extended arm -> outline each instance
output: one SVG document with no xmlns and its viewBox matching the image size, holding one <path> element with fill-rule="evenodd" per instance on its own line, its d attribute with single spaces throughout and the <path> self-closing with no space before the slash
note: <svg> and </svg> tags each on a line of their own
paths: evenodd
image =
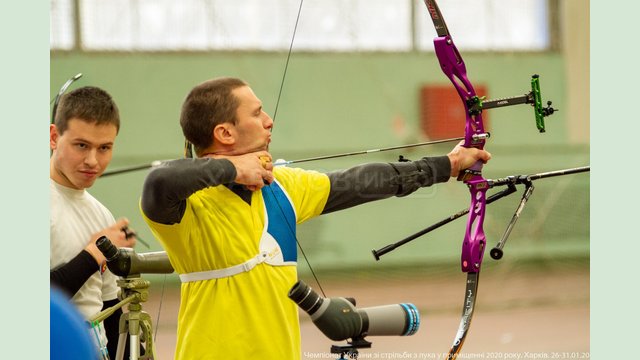
<svg viewBox="0 0 640 360">
<path fill-rule="evenodd" d="M 328 173 L 331 184 L 331 189 L 323 213 L 329 213 L 361 204 L 394 196 L 406 196 L 420 188 L 430 186 L 436 183 L 445 182 L 450 178 L 451 170 L 451 161 L 446 155 L 439 157 L 426 157 L 417 161 L 389 163 L 373 163 L 356 166 L 349 169 Z"/>
</svg>

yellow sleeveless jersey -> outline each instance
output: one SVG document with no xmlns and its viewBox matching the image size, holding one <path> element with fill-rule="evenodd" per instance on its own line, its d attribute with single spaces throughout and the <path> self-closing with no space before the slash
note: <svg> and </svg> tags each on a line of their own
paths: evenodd
<svg viewBox="0 0 640 360">
<path fill-rule="evenodd" d="M 316 172 L 280 167 L 274 169 L 276 182 L 260 191 L 253 192 L 250 206 L 225 186 L 209 187 L 196 192 L 188 198 L 184 215 L 179 223 L 171 225 L 158 224 L 144 217 L 156 237 L 161 242 L 178 274 L 187 274 L 229 268 L 256 257 L 265 243 L 271 241 L 281 254 L 272 264 L 260 263 L 250 270 L 224 277 L 198 281 L 184 282 L 181 286 L 181 302 L 178 318 L 177 341 L 175 360 L 199 359 L 300 359 L 300 340 L 297 305 L 286 296 L 297 279 L 296 264 L 295 223 L 301 223 L 321 213 L 328 198 L 330 186 L 328 176 Z"/>
</svg>

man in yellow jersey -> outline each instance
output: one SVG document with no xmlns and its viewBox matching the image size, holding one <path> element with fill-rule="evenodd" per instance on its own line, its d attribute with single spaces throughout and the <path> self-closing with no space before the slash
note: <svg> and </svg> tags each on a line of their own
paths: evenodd
<svg viewBox="0 0 640 360">
<path fill-rule="evenodd" d="M 194 145 L 197 158 L 170 161 L 154 169 L 145 180 L 141 202 L 142 212 L 153 233 L 161 242 L 182 282 L 175 359 L 299 359 L 301 355 L 297 305 L 286 296 L 297 279 L 296 268 L 297 256 L 295 234 L 296 225 L 316 216 L 391 196 L 405 196 L 422 187 L 446 181 L 477 161 L 488 161 L 491 155 L 485 151 L 457 146 L 447 156 L 429 157 L 412 162 L 366 164 L 327 174 L 287 167 L 273 167 L 268 149 L 274 120 L 264 112 L 261 102 L 245 82 L 235 78 L 217 78 L 203 83 L 192 89 L 183 104 L 180 121 L 186 139 Z M 374 175 L 377 181 L 362 181 Z"/>
</svg>

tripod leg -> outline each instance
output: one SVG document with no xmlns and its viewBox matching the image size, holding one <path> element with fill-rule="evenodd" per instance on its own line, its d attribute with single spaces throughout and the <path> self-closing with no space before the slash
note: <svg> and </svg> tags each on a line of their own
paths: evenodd
<svg viewBox="0 0 640 360">
<path fill-rule="evenodd" d="M 123 360 L 125 348 L 126 337 L 127 333 L 126 332 L 124 333 L 120 333 L 119 336 L 117 350 L 115 358 L 117 360 Z"/>
<path fill-rule="evenodd" d="M 140 340 L 139 336 L 140 332 L 140 327 L 139 312 L 129 312 L 121 314 L 120 325 L 120 332 L 116 356 L 116 360 L 123 360 L 126 346 L 127 334 L 129 335 L 129 359 L 126 360 L 138 360 L 140 356 Z"/>
<path fill-rule="evenodd" d="M 142 341 L 144 344 L 145 352 L 144 356 L 141 356 L 140 359 L 155 359 L 155 352 L 152 327 L 152 322 L 151 318 L 149 314 L 143 311 L 141 314 L 140 322 L 140 326 L 142 331 Z"/>
<path fill-rule="evenodd" d="M 139 335 L 130 334 L 130 359 L 133 360 L 138 360 L 140 355 L 139 354 L 139 345 L 140 347 L 139 339 Z"/>
<path fill-rule="evenodd" d="M 138 360 L 140 355 L 140 340 L 139 336 L 140 332 L 140 324 L 139 319 L 135 318 L 135 319 L 130 318 L 129 323 L 129 331 L 130 347 L 129 345 L 130 353 L 130 360 Z"/>
<path fill-rule="evenodd" d="M 123 360 L 126 347 L 126 337 L 128 333 L 128 313 L 122 313 L 120 317 L 119 324 L 119 335 L 117 348 L 115 356 L 115 360 Z"/>
</svg>

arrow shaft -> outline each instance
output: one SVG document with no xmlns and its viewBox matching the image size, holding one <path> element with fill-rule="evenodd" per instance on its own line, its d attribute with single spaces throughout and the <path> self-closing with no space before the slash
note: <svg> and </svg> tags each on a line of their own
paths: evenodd
<svg viewBox="0 0 640 360">
<path fill-rule="evenodd" d="M 418 143 L 396 146 L 374 149 L 364 150 L 321 156 L 287 161 L 281 162 L 277 162 L 274 164 L 275 166 L 314 161 L 338 158 L 351 156 L 368 154 L 402 149 L 424 146 L 433 145 L 443 143 L 458 141 L 464 140 L 464 137 L 455 137 L 457 138 L 452 138 Z"/>
</svg>

